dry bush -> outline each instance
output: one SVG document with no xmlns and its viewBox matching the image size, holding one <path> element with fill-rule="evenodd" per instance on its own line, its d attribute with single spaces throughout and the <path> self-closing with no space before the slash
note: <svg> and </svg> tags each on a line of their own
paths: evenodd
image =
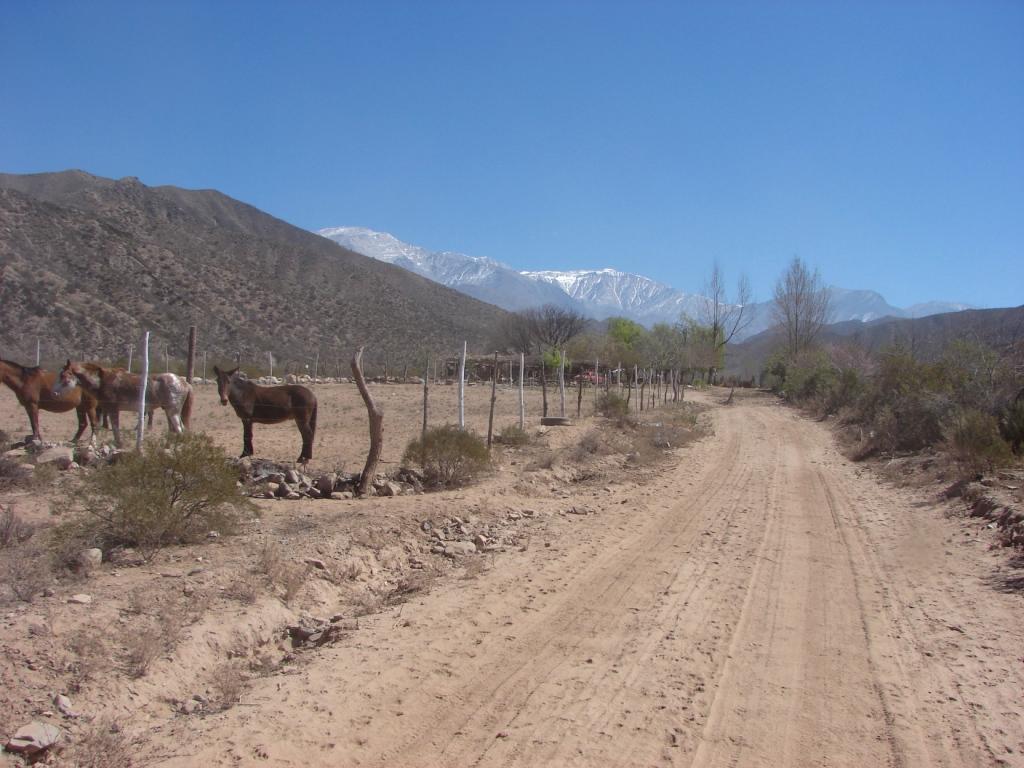
<svg viewBox="0 0 1024 768">
<path fill-rule="evenodd" d="M 389 605 L 399 604 L 406 601 L 416 594 L 428 592 L 436 580 L 436 574 L 425 570 L 418 570 L 402 576 L 396 583 L 394 588 L 386 595 L 384 602 Z"/>
<path fill-rule="evenodd" d="M 125 643 L 124 661 L 127 673 L 131 676 L 137 678 L 144 676 L 152 664 L 165 652 L 166 648 L 160 628 L 155 624 L 151 624 L 139 629 L 129 631 Z"/>
<path fill-rule="evenodd" d="M 590 430 L 583 435 L 575 446 L 570 450 L 570 458 L 577 463 L 586 461 L 595 456 L 608 455 L 614 452 L 612 448 L 598 430 Z"/>
<path fill-rule="evenodd" d="M 79 691 L 85 683 L 93 679 L 110 667 L 109 654 L 101 635 L 98 630 L 86 628 L 75 632 L 67 639 L 66 648 L 72 655 L 72 659 L 67 663 L 66 668 L 71 675 L 69 683 L 70 689 L 75 692 Z"/>
<path fill-rule="evenodd" d="M 630 419 L 629 408 L 625 399 L 615 392 L 606 392 L 599 397 L 595 406 L 595 409 L 597 413 L 618 423 Z"/>
<path fill-rule="evenodd" d="M 34 474 L 33 469 L 12 458 L 0 456 L 0 488 L 22 486 L 29 482 Z"/>
<path fill-rule="evenodd" d="M 258 591 L 257 586 L 252 579 L 244 578 L 240 578 L 231 582 L 225 589 L 223 593 L 225 598 L 247 605 L 251 605 L 255 603 L 258 597 Z"/>
<path fill-rule="evenodd" d="M 41 549 L 36 547 L 22 547 L 15 550 L 9 549 L 0 554 L 0 584 L 6 586 L 14 600 L 30 603 L 52 583 L 53 577 L 49 559 Z"/>
<path fill-rule="evenodd" d="M 496 442 L 503 445 L 515 447 L 521 447 L 530 443 L 530 436 L 528 432 L 522 429 L 517 424 L 510 424 L 502 428 L 496 438 Z"/>
<path fill-rule="evenodd" d="M 279 546 L 272 542 L 265 541 L 260 550 L 257 561 L 257 571 L 266 575 L 272 584 L 282 589 L 282 600 L 286 605 L 290 605 L 300 592 L 308 577 L 309 565 L 289 562 L 282 553 Z"/>
<path fill-rule="evenodd" d="M 354 615 L 358 617 L 369 615 L 379 612 L 383 606 L 384 600 L 381 596 L 372 589 L 368 589 L 367 591 L 360 594 L 355 598 Z"/>
<path fill-rule="evenodd" d="M 86 475 L 83 488 L 84 513 L 58 527 L 53 538 L 57 549 L 65 551 L 71 546 L 81 548 L 96 546 L 106 551 L 118 545 L 134 547 L 148 560 L 160 548 L 172 544 L 198 542 L 211 530 L 225 535 L 234 531 L 240 511 L 251 508 L 251 503 L 236 487 L 237 474 L 224 452 L 202 433 L 168 434 L 161 439 L 149 442 L 141 453 L 124 453 L 118 462 Z"/>
<path fill-rule="evenodd" d="M 996 419 L 988 414 L 972 409 L 966 409 L 955 414 L 947 433 L 947 449 L 956 462 L 969 474 L 974 474 L 989 471 L 1012 462 L 1013 458 L 1009 444 L 1002 439 Z"/>
<path fill-rule="evenodd" d="M 76 768 L 133 768 L 139 746 L 128 736 L 123 727 L 110 718 L 103 718 L 93 721 L 77 734 L 73 743 L 63 754 L 65 761 Z"/>
<path fill-rule="evenodd" d="M 238 703 L 247 683 L 247 675 L 240 663 L 228 661 L 221 664 L 214 668 L 211 674 L 210 687 L 213 694 L 212 703 L 220 710 L 226 710 Z"/>
<path fill-rule="evenodd" d="M 19 545 L 29 540 L 36 531 L 36 526 L 21 519 L 15 512 L 12 506 L 0 506 L 0 549 Z"/>
<path fill-rule="evenodd" d="M 360 559 L 355 557 L 349 557 L 339 565 L 335 572 L 340 580 L 354 581 L 363 573 L 364 565 Z"/>
<path fill-rule="evenodd" d="M 464 485 L 491 468 L 491 459 L 485 441 L 473 432 L 461 429 L 454 425 L 445 425 L 427 430 L 425 436 L 415 439 L 408 444 L 402 459 L 403 464 L 421 464 L 426 484 L 436 488 L 453 487 Z"/>
</svg>

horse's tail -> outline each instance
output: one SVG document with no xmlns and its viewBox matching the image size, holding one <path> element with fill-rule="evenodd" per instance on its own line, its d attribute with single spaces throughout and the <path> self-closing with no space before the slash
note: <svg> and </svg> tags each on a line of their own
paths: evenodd
<svg viewBox="0 0 1024 768">
<path fill-rule="evenodd" d="M 312 412 L 310 418 L 310 431 L 311 435 L 310 440 L 311 446 L 315 436 L 317 421 L 317 413 L 318 403 L 314 401 Z"/>
<path fill-rule="evenodd" d="M 180 417 L 185 429 L 191 430 L 190 422 L 193 404 L 194 394 L 194 388 L 189 384 L 181 410 Z"/>
</svg>

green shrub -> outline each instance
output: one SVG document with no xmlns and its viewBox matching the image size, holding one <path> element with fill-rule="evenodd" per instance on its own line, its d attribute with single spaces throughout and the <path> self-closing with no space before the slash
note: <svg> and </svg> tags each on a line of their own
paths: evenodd
<svg viewBox="0 0 1024 768">
<path fill-rule="evenodd" d="M 421 464 L 427 484 L 436 487 L 460 486 L 490 468 L 490 457 L 484 440 L 473 432 L 460 429 L 453 424 L 429 429 L 423 439 L 415 439 L 408 444 L 402 459 L 403 464 Z"/>
<path fill-rule="evenodd" d="M 147 443 L 142 453 L 123 453 L 117 462 L 88 475 L 83 486 L 83 513 L 55 530 L 53 540 L 55 550 L 66 552 L 84 546 L 96 546 L 106 551 L 118 545 L 136 547 L 147 560 L 162 546 L 199 541 L 211 530 L 226 535 L 235 529 L 239 512 L 252 506 L 236 486 L 237 473 L 224 451 L 213 444 L 207 436 L 198 433 L 168 434 L 164 438 Z"/>
<path fill-rule="evenodd" d="M 504 445 L 520 447 L 526 445 L 530 442 L 530 437 L 528 433 L 517 425 L 511 424 L 502 428 L 497 437 L 497 442 Z"/>
<path fill-rule="evenodd" d="M 1000 432 L 1005 440 L 1010 444 L 1014 453 L 1020 453 L 1024 444 L 1024 398 L 1020 398 L 1004 410 L 999 423 Z"/>
<path fill-rule="evenodd" d="M 629 415 L 628 405 L 625 399 L 617 393 L 613 392 L 605 392 L 598 399 L 595 408 L 598 414 L 611 419 L 621 419 Z"/>
<path fill-rule="evenodd" d="M 965 409 L 955 413 L 948 430 L 947 441 L 950 453 L 962 467 L 971 473 L 978 473 L 990 470 L 1013 461 L 1009 445 L 1000 436 L 996 419 L 990 415 L 974 409 Z"/>
</svg>

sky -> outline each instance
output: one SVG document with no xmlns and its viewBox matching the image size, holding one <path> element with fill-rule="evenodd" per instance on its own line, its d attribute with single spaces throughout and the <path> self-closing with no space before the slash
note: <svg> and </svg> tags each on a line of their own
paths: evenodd
<svg viewBox="0 0 1024 768">
<path fill-rule="evenodd" d="M 698 291 L 716 261 L 731 282 L 745 272 L 759 301 L 769 299 L 775 280 L 794 256 L 817 268 L 830 285 L 877 290 L 898 307 L 939 298 L 988 307 L 1024 304 L 1024 2 L 1008 2 L 510 2 L 162 2 L 90 3 L 0 0 L 0 172 L 29 173 L 77 168 L 108 177 L 138 176 L 145 184 L 217 189 L 306 229 L 347 225 L 371 227 L 424 247 L 495 258 L 521 269 L 613 268 L 646 275 L 685 291 Z"/>
</svg>

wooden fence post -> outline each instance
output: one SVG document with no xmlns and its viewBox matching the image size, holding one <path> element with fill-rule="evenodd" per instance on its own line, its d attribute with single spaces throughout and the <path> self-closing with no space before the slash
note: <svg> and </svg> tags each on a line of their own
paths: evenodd
<svg viewBox="0 0 1024 768">
<path fill-rule="evenodd" d="M 136 449 L 141 452 L 143 446 L 146 415 L 146 392 L 148 383 L 149 365 L 149 344 L 150 332 L 146 331 L 143 336 L 141 345 L 142 369 L 140 380 L 139 391 L 138 412 L 139 416 L 137 430 Z"/>
<path fill-rule="evenodd" d="M 524 379 L 525 356 L 521 351 L 520 362 L 519 391 L 519 425 L 521 430 L 525 430 L 525 408 Z"/>
<path fill-rule="evenodd" d="M 560 350 L 559 380 L 560 402 L 560 417 L 565 417 L 565 398 L 564 361 L 564 350 Z"/>
<path fill-rule="evenodd" d="M 428 356 L 425 362 L 423 381 L 423 407 L 421 437 L 421 445 L 425 454 L 426 447 L 425 443 L 428 426 L 428 397 L 429 383 L 430 361 Z"/>
<path fill-rule="evenodd" d="M 195 325 L 191 325 L 189 329 L 187 366 L 186 371 L 186 380 L 191 384 L 194 377 L 197 329 Z"/>
<path fill-rule="evenodd" d="M 492 442 L 494 413 L 496 400 L 496 390 L 498 374 L 498 354 L 495 350 L 494 357 L 494 364 L 492 374 L 492 385 L 487 434 L 487 446 L 488 452 L 491 448 Z"/>
<path fill-rule="evenodd" d="M 458 406 L 458 424 L 460 429 L 465 429 L 464 401 L 465 397 L 465 367 L 467 351 L 467 342 L 464 343 L 459 360 Z"/>
</svg>

